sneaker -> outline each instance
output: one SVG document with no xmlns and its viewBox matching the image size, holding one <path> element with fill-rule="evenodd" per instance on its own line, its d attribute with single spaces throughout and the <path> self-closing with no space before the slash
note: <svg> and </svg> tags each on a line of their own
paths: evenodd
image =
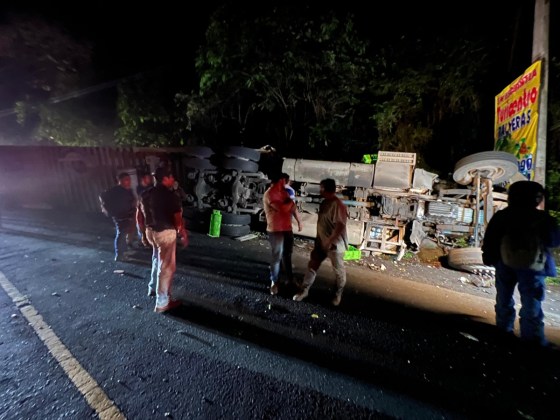
<svg viewBox="0 0 560 420">
<path fill-rule="evenodd" d="M 279 290 L 278 285 L 277 283 L 272 283 L 272 285 L 270 287 L 270 294 L 273 295 L 277 295 Z"/>
<path fill-rule="evenodd" d="M 342 293 L 336 293 L 331 303 L 332 303 L 333 306 L 339 306 L 341 301 L 342 295 Z"/>
<path fill-rule="evenodd" d="M 154 308 L 154 312 L 159 313 L 167 312 L 168 311 L 182 305 L 182 302 L 178 300 L 169 300 L 168 304 L 164 306 L 160 307 L 157 306 Z"/>
<path fill-rule="evenodd" d="M 301 301 L 307 297 L 308 295 L 308 290 L 306 287 L 304 290 L 299 293 L 294 295 L 293 298 L 294 301 Z"/>
</svg>

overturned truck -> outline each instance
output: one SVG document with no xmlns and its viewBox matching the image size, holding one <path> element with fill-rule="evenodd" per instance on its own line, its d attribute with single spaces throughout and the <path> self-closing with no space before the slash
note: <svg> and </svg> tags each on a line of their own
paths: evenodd
<svg viewBox="0 0 560 420">
<path fill-rule="evenodd" d="M 314 237 L 320 200 L 319 184 L 322 179 L 331 178 L 336 181 L 339 195 L 349 210 L 348 231 L 350 243 L 362 250 L 402 256 L 408 247 L 417 248 L 425 241 L 431 241 L 452 251 L 449 255 L 450 263 L 473 272 L 488 271 L 488 267 L 481 267 L 480 245 L 487 223 L 496 211 L 506 206 L 507 194 L 495 192 L 493 186 L 509 181 L 518 171 L 517 160 L 513 155 L 503 152 L 489 151 L 467 156 L 456 164 L 453 176 L 454 188 L 446 188 L 435 174 L 416 167 L 416 153 L 380 151 L 375 164 L 353 163 L 285 158 L 281 170 L 289 174 L 296 192 L 296 202 L 304 223 L 304 229 L 297 234 L 306 237 Z M 189 161 L 191 168 L 187 170 L 189 196 L 187 214 L 218 208 L 226 215 L 225 231 L 241 234 L 249 233 L 249 215 L 255 215 L 263 221 L 262 197 L 269 181 L 259 170 L 256 150 L 237 147 L 224 150 L 218 159 L 208 154 Z M 208 221 L 199 217 L 201 224 Z"/>
<path fill-rule="evenodd" d="M 446 188 L 441 186 L 437 175 L 416 167 L 416 155 L 412 153 L 387 152 L 381 151 L 375 164 L 349 163 L 285 159 L 282 170 L 287 172 L 295 182 L 295 188 L 298 193 L 298 205 L 307 226 L 303 236 L 312 236 L 320 201 L 319 192 L 319 180 L 329 177 L 335 179 L 340 188 L 340 194 L 349 210 L 348 230 L 350 243 L 366 250 L 391 254 L 402 254 L 407 246 L 419 247 L 424 240 L 431 240 L 453 249 L 468 244 L 478 246 L 484 234 L 484 228 L 494 212 L 506 205 L 507 195 L 493 191 L 493 185 L 507 181 L 517 172 L 517 162 L 514 156 L 501 152 L 484 152 L 469 156 L 458 162 L 454 174 L 454 181 L 464 188 Z"/>
</svg>

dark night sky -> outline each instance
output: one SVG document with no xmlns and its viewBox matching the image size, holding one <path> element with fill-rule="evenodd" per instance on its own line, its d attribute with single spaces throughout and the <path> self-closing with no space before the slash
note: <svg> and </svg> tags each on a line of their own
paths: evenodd
<svg viewBox="0 0 560 420">
<path fill-rule="evenodd" d="M 175 62 L 190 59 L 202 40 L 209 14 L 217 2 L 211 0 L 194 4 L 167 1 L 147 2 L 144 6 L 139 2 L 100 1 L 78 2 L 13 1 L 7 0 L 0 5 L 0 20 L 3 12 L 5 16 L 11 12 L 38 15 L 64 26 L 70 33 L 94 43 L 94 59 L 101 78 L 117 77 L 159 65 L 170 61 Z"/>
<path fill-rule="evenodd" d="M 95 57 L 99 78 L 104 79 L 125 75 L 156 66 L 177 63 L 191 64 L 193 55 L 204 38 L 204 33 L 211 11 L 225 1 L 211 0 L 181 2 L 164 0 L 155 2 L 128 2 L 103 0 L 87 2 L 4 0 L 0 6 L 0 20 L 9 12 L 25 12 L 39 15 L 63 24 L 73 34 L 93 41 L 95 45 Z M 444 2 L 438 7 L 429 2 L 370 2 L 347 0 L 335 4 L 340 11 L 350 10 L 356 13 L 358 23 L 364 32 L 376 40 L 391 39 L 407 33 L 420 35 L 438 33 L 443 36 L 457 37 L 460 43 L 463 32 L 491 37 L 512 36 L 515 19 L 519 13 L 520 24 L 517 32 L 516 55 L 519 59 L 521 70 L 530 64 L 532 26 L 533 0 L 518 0 L 492 2 L 477 0 L 462 3 L 454 2 Z M 325 2 L 307 2 L 319 11 L 325 8 Z M 232 2 L 239 7 L 250 7 L 246 1 Z M 508 82 L 512 75 L 505 74 L 504 84 Z M 513 75 L 519 73 L 519 68 L 510 69 Z M 551 13 L 556 13 L 551 4 Z M 493 10 L 484 9 L 491 5 Z"/>
</svg>

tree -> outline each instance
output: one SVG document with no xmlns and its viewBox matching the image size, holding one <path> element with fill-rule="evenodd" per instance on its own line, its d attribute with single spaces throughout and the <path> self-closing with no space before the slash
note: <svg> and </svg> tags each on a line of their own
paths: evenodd
<svg viewBox="0 0 560 420">
<path fill-rule="evenodd" d="M 330 13 L 316 15 L 308 8 L 277 7 L 270 10 L 255 9 L 252 13 L 224 8 L 213 16 L 206 34 L 206 44 L 200 51 L 196 63 L 200 76 L 200 89 L 198 95 L 191 96 L 188 115 L 193 126 L 204 122 L 204 114 L 195 111 L 201 110 L 214 116 L 216 135 L 221 122 L 233 120 L 244 142 L 262 145 L 263 141 L 273 143 L 282 150 L 300 151 L 318 157 L 334 146 L 340 152 L 348 151 L 354 142 L 370 142 L 371 137 L 365 139 L 363 130 L 354 130 L 356 118 L 367 124 L 367 116 L 360 98 L 364 93 L 364 87 L 371 75 L 372 65 L 367 56 L 367 43 L 357 35 L 351 15 L 341 19 Z"/>
<path fill-rule="evenodd" d="M 125 145 L 153 147 L 170 145 L 173 134 L 171 126 L 172 119 L 165 104 L 169 101 L 162 92 L 160 78 L 140 76 L 121 84 L 118 89 L 117 112 L 122 124 L 118 129 L 116 135 L 118 144 Z"/>
<path fill-rule="evenodd" d="M 378 73 L 370 86 L 373 98 L 377 98 L 374 116 L 379 134 L 380 147 L 384 149 L 419 153 L 420 164 L 433 166 L 440 170 L 444 168 L 430 156 L 456 156 L 461 154 L 467 144 L 480 144 L 477 137 L 480 127 L 479 115 L 484 88 L 480 81 L 484 79 L 490 69 L 489 52 L 479 43 L 466 40 L 460 45 L 450 42 L 445 38 L 423 40 L 418 38 L 410 39 L 404 37 L 394 47 L 382 48 L 377 61 L 384 64 L 377 69 Z M 447 159 L 444 165 L 450 163 Z"/>
<path fill-rule="evenodd" d="M 83 112 L 75 112 L 83 103 L 69 107 L 61 107 L 54 105 L 57 99 L 91 83 L 92 79 L 92 47 L 88 42 L 76 40 L 65 32 L 60 26 L 37 17 L 20 15 L 12 15 L 7 24 L 0 25 L 0 80 L 6 81 L 0 84 L 0 109 L 16 109 L 17 120 L 20 125 L 18 136 L 20 141 L 25 137 L 46 141 L 53 141 L 58 144 L 76 144 L 79 138 L 91 145 L 93 139 L 85 139 L 83 134 L 92 132 L 92 118 L 84 119 Z M 14 127 L 5 119 L 1 123 L 15 133 Z M 71 127 L 75 130 L 72 134 Z"/>
</svg>

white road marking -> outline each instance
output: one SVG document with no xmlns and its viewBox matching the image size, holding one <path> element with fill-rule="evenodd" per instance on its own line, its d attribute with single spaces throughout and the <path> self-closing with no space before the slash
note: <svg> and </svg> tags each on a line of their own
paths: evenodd
<svg viewBox="0 0 560 420">
<path fill-rule="evenodd" d="M 126 420 L 125 416 L 97 383 L 73 356 L 56 335 L 42 317 L 30 303 L 28 299 L 18 291 L 16 287 L 0 271 L 0 285 L 12 300 L 54 357 L 81 394 L 83 395 L 88 404 L 97 414 L 100 420 Z"/>
</svg>

